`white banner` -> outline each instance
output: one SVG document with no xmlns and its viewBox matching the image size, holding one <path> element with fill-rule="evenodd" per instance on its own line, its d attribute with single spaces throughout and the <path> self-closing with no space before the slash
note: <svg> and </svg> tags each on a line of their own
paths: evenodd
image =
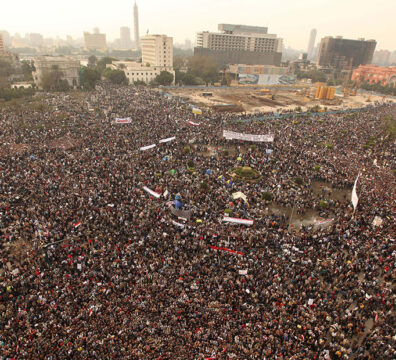
<svg viewBox="0 0 396 360">
<path fill-rule="evenodd" d="M 185 225 L 172 220 L 172 224 L 181 228 L 184 228 L 185 226 Z"/>
<path fill-rule="evenodd" d="M 356 188 L 358 179 L 360 175 L 361 174 L 359 174 L 356 179 L 354 185 L 352 192 L 351 199 L 354 208 L 354 212 L 355 211 L 358 204 L 358 200 L 359 200 L 357 195 Z"/>
<path fill-rule="evenodd" d="M 172 141 L 176 139 L 176 137 L 172 137 L 164 139 L 163 139 L 158 142 L 160 143 L 166 143 Z"/>
<path fill-rule="evenodd" d="M 143 186 L 143 189 L 150 194 L 155 197 L 158 198 L 162 195 L 158 193 L 157 192 L 153 191 L 152 190 L 145 186 Z"/>
<path fill-rule="evenodd" d="M 153 145 L 144 146 L 146 147 L 141 147 L 140 150 L 143 151 L 156 147 L 156 144 L 151 144 Z"/>
<path fill-rule="evenodd" d="M 248 270 L 247 269 L 245 270 L 239 270 L 239 275 L 247 275 L 248 274 Z"/>
<path fill-rule="evenodd" d="M 120 124 L 127 124 L 132 122 L 132 120 L 129 116 L 128 118 L 117 118 L 115 119 L 115 123 Z"/>
<path fill-rule="evenodd" d="M 269 134 L 265 135 L 260 135 L 248 134 L 233 132 L 234 131 L 223 130 L 223 135 L 225 139 L 230 140 L 236 139 L 237 140 L 241 140 L 255 142 L 273 142 L 274 140 L 274 135 Z"/>
<path fill-rule="evenodd" d="M 197 123 L 191 121 L 187 121 L 187 123 L 193 126 L 198 126 L 201 124 Z"/>
<path fill-rule="evenodd" d="M 253 225 L 253 220 L 242 219 L 229 217 L 228 216 L 224 216 L 223 221 L 228 222 L 240 224 L 246 225 L 250 226 Z"/>
</svg>

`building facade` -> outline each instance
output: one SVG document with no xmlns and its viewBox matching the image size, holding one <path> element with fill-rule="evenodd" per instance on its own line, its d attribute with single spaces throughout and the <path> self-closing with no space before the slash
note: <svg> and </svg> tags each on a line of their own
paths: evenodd
<svg viewBox="0 0 396 360">
<path fill-rule="evenodd" d="M 121 27 L 120 30 L 120 45 L 122 49 L 126 50 L 131 49 L 132 46 L 131 41 L 130 32 L 130 28 L 128 27 Z"/>
<path fill-rule="evenodd" d="M 396 67 L 381 67 L 372 65 L 368 65 L 362 66 L 362 65 L 353 71 L 352 76 L 352 81 L 363 82 L 367 82 L 371 84 L 380 82 L 384 86 L 389 85 L 396 86 Z"/>
<path fill-rule="evenodd" d="M 359 40 L 344 39 L 341 37 L 326 37 L 321 40 L 317 64 L 322 67 L 326 67 L 335 68 L 341 70 L 347 70 L 358 67 L 360 65 L 370 64 L 372 60 L 376 45 L 376 40 L 371 40 L 357 39 Z"/>
<path fill-rule="evenodd" d="M 147 35 L 141 38 L 142 56 L 142 64 L 150 64 L 150 66 L 153 66 L 165 68 L 173 70 L 173 38 L 165 35 Z"/>
<path fill-rule="evenodd" d="M 251 65 L 258 64 L 279 66 L 282 54 L 282 39 L 278 38 L 275 34 L 267 34 L 267 27 L 225 24 L 219 24 L 218 28 L 220 32 L 216 33 L 206 31 L 197 33 L 197 42 L 194 51 L 194 55 L 209 56 L 222 67 L 227 64 L 233 63 L 238 64 L 242 63 Z"/>
<path fill-rule="evenodd" d="M 5 44 L 3 38 L 3 36 L 4 35 L 0 34 L 0 57 L 3 56 L 7 55 L 6 54 Z"/>
<path fill-rule="evenodd" d="M 376 65 L 378 65 L 385 66 L 390 64 L 390 62 L 391 52 L 387 50 L 378 50 L 380 51 L 375 51 L 372 63 Z"/>
<path fill-rule="evenodd" d="M 61 57 L 43 56 L 38 57 L 34 58 L 34 65 L 36 70 L 33 74 L 33 78 L 35 83 L 38 87 L 42 87 L 42 80 L 44 75 L 52 71 L 56 66 L 62 74 L 62 79 L 68 82 L 69 86 L 74 87 L 79 84 L 79 78 L 80 62 L 77 60 L 69 57 L 59 56 Z"/>
<path fill-rule="evenodd" d="M 88 32 L 84 32 L 84 49 L 88 51 L 92 50 L 107 51 L 106 36 L 105 34 L 98 33 L 94 33 L 92 34 Z"/>
<path fill-rule="evenodd" d="M 127 61 L 113 61 L 112 64 L 108 64 L 107 67 L 113 69 L 122 70 L 125 74 L 128 79 L 130 84 L 133 84 L 138 81 L 141 81 L 148 84 L 154 80 L 161 72 L 165 70 L 173 74 L 175 79 L 175 73 L 172 69 L 156 66 L 148 66 L 144 63 L 140 63 Z"/>
<path fill-rule="evenodd" d="M 310 33 L 310 36 L 307 50 L 308 58 L 311 59 L 314 57 L 314 48 L 317 34 L 317 30 L 316 29 L 312 29 Z"/>
</svg>

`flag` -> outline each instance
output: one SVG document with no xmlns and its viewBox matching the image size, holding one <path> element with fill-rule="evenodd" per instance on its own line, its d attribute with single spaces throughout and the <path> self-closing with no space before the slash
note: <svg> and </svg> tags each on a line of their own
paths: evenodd
<svg viewBox="0 0 396 360">
<path fill-rule="evenodd" d="M 243 219 L 228 217 L 224 216 L 223 221 L 233 223 L 239 224 L 248 225 L 248 226 L 253 225 L 254 220 Z"/>
<path fill-rule="evenodd" d="M 360 173 L 359 173 L 355 181 L 354 186 L 352 191 L 351 200 L 354 208 L 354 212 L 356 209 L 358 204 L 358 200 L 359 200 L 357 195 L 356 188 L 358 179 L 360 175 Z"/>
<path fill-rule="evenodd" d="M 81 224 L 80 220 L 79 223 L 78 221 L 75 225 L 74 223 L 74 228 L 78 228 Z"/>
<path fill-rule="evenodd" d="M 147 187 L 145 186 L 143 186 L 143 189 L 151 195 L 157 198 L 158 198 L 162 195 L 158 193 L 154 191 L 153 191 Z"/>
</svg>

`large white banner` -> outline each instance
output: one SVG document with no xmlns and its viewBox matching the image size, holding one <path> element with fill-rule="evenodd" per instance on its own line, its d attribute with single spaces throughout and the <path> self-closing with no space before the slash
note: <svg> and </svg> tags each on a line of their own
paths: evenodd
<svg viewBox="0 0 396 360">
<path fill-rule="evenodd" d="M 223 221 L 228 222 L 239 224 L 248 225 L 248 226 L 253 225 L 253 220 L 242 219 L 229 217 L 228 216 L 224 216 L 223 219 Z"/>
<path fill-rule="evenodd" d="M 152 145 L 145 146 L 140 148 L 141 151 L 143 151 L 156 147 L 156 144 L 152 144 Z"/>
<path fill-rule="evenodd" d="M 356 190 L 357 182 L 360 175 L 361 174 L 359 174 L 356 179 L 354 185 L 352 192 L 351 199 L 352 205 L 353 203 L 354 211 L 355 211 L 357 207 L 358 203 L 358 198 Z"/>
<path fill-rule="evenodd" d="M 172 141 L 176 139 L 176 137 L 172 137 L 164 139 L 163 139 L 158 142 L 160 143 L 166 143 Z"/>
<path fill-rule="evenodd" d="M 223 130 L 223 135 L 225 139 L 230 140 L 236 139 L 237 140 L 241 140 L 255 142 L 273 142 L 274 140 L 274 135 L 269 134 L 265 135 L 261 135 L 247 134 L 241 133 L 225 130 Z"/>
<path fill-rule="evenodd" d="M 157 198 L 158 198 L 162 195 L 158 193 L 154 191 L 153 191 L 147 187 L 145 186 L 143 186 L 143 189 L 151 195 Z"/>
<path fill-rule="evenodd" d="M 115 119 L 115 123 L 120 124 L 125 124 L 133 122 L 131 121 L 133 120 L 129 117 L 125 118 L 117 118 Z"/>
</svg>

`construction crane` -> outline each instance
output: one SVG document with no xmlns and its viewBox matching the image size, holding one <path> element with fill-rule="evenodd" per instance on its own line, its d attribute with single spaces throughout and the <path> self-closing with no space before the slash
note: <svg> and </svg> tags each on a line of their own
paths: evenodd
<svg viewBox="0 0 396 360">
<path fill-rule="evenodd" d="M 351 57 L 350 60 L 348 68 L 348 71 L 345 76 L 344 83 L 344 97 L 348 97 L 351 93 L 351 88 L 349 84 L 350 79 L 351 79 L 353 63 L 353 57 Z"/>
</svg>

